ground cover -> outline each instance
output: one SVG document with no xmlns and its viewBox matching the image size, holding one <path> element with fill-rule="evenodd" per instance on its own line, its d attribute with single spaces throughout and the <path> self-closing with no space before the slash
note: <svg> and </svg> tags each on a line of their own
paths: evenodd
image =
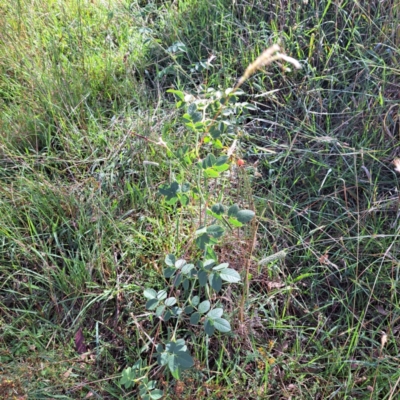
<svg viewBox="0 0 400 400">
<path fill-rule="evenodd" d="M 204 330 L 184 319 L 177 332 L 184 340 L 195 363 L 176 380 L 166 367 L 155 366 L 146 372 L 166 398 L 265 399 L 396 399 L 400 391 L 399 347 L 400 343 L 399 260 L 399 175 L 395 162 L 400 156 L 399 5 L 394 1 L 225 1 L 185 0 L 169 2 L 43 1 L 0 2 L 0 397 L 7 399 L 80 398 L 138 398 L 140 383 L 124 386 L 121 375 L 139 360 L 154 363 L 149 338 L 164 344 L 174 330 L 170 322 L 160 322 L 146 306 L 145 290 L 164 290 L 167 254 L 191 260 L 202 255 L 195 245 L 206 204 L 169 202 L 166 187 L 175 181 L 197 181 L 196 161 L 208 153 L 229 154 L 229 174 L 206 184 L 207 199 L 255 211 L 256 217 L 247 227 L 228 229 L 214 248 L 218 260 L 238 272 L 242 280 L 210 294 L 231 325 L 231 331 L 207 336 Z M 177 106 L 180 91 L 188 107 L 192 101 L 205 102 L 235 85 L 246 69 L 265 49 L 276 43 L 303 66 L 299 71 L 283 60 L 256 71 L 237 91 L 237 102 L 248 106 L 224 114 L 225 124 L 234 127 L 213 146 L 185 124 L 185 105 Z M 177 160 L 188 154 L 187 165 Z"/>
</svg>

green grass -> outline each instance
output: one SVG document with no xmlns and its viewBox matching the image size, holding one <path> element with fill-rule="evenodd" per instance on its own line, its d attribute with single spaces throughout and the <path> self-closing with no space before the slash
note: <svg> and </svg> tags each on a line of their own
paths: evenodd
<svg viewBox="0 0 400 400">
<path fill-rule="evenodd" d="M 268 45 L 278 42 L 304 66 L 299 72 L 284 72 L 277 64 L 255 75 L 245 83 L 243 99 L 258 107 L 243 119 L 240 149 L 247 162 L 242 180 L 225 189 L 232 201 L 255 203 L 259 223 L 257 241 L 250 268 L 250 294 L 245 306 L 246 330 L 237 324 L 241 287 L 223 295 L 234 334 L 208 338 L 188 328 L 184 332 L 197 365 L 178 383 L 155 370 L 155 376 L 168 398 L 263 399 L 396 399 L 400 394 L 399 178 L 391 161 L 399 156 L 400 129 L 399 6 L 395 1 L 382 2 L 324 1 L 229 1 L 183 0 L 171 2 L 51 0 L 0 2 L 0 398 L 49 398 L 80 399 L 91 393 L 93 398 L 110 399 L 137 398 L 119 385 L 122 370 L 147 354 L 142 346 L 156 333 L 144 307 L 143 288 L 163 288 L 162 268 L 165 254 L 190 254 L 190 236 L 196 228 L 197 213 L 190 208 L 184 213 L 165 204 L 156 192 L 179 168 L 162 148 L 153 144 L 161 136 L 173 150 L 196 139 L 182 127 L 169 87 L 199 94 L 203 89 L 232 87 L 247 67 Z M 236 257 L 234 242 L 228 238 L 218 253 L 238 269 L 244 266 L 246 253 Z M 83 359 L 75 350 L 74 336 L 81 327 L 91 355 Z M 258 265 L 259 261 L 284 250 L 287 256 Z M 199 63 L 213 55 L 212 67 L 203 70 Z M 170 48 L 180 41 L 186 50 L 175 52 Z"/>
</svg>

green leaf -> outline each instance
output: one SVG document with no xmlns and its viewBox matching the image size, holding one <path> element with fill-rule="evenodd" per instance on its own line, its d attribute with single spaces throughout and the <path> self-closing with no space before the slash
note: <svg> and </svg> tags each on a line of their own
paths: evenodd
<svg viewBox="0 0 400 400">
<path fill-rule="evenodd" d="M 191 368 L 194 364 L 193 358 L 191 356 L 187 351 L 183 352 L 179 352 L 177 355 L 177 361 L 179 365 L 179 367 L 183 369 L 187 369 Z"/>
<path fill-rule="evenodd" d="M 176 260 L 175 256 L 173 254 L 169 254 L 165 257 L 165 261 L 166 265 L 171 267 L 175 265 Z"/>
<path fill-rule="evenodd" d="M 189 202 L 190 199 L 189 198 L 187 195 L 179 195 L 179 199 L 182 205 L 182 206 L 186 206 Z"/>
<path fill-rule="evenodd" d="M 226 320 L 222 318 L 217 318 L 213 320 L 214 326 L 218 331 L 225 333 L 231 331 L 231 328 L 230 323 Z"/>
<path fill-rule="evenodd" d="M 207 227 L 207 233 L 217 239 L 218 238 L 219 238 L 224 234 L 225 230 L 219 225 L 211 225 Z"/>
<path fill-rule="evenodd" d="M 193 131 L 196 132 L 195 124 L 192 122 L 187 122 L 189 123 L 185 123 L 185 126 L 189 128 Z M 191 117 L 192 119 L 192 116 Z"/>
<path fill-rule="evenodd" d="M 145 289 L 143 293 L 144 297 L 148 299 L 155 299 L 157 296 L 157 292 L 153 289 Z"/>
<path fill-rule="evenodd" d="M 207 270 L 211 270 L 211 269 L 216 263 L 215 259 L 209 259 L 205 260 L 203 264 L 203 268 L 205 268 Z"/>
<path fill-rule="evenodd" d="M 176 351 L 186 351 L 187 347 L 184 339 L 178 339 L 174 342 L 168 342 L 170 343 L 174 343 L 174 348 L 175 346 Z"/>
<path fill-rule="evenodd" d="M 211 135 L 213 139 L 217 139 L 221 136 L 222 132 L 222 131 L 215 126 L 212 126 L 209 130 L 209 134 Z"/>
<path fill-rule="evenodd" d="M 182 184 L 181 188 L 181 192 L 184 193 L 188 192 L 190 189 L 190 183 L 185 182 L 187 183 Z"/>
<path fill-rule="evenodd" d="M 184 93 L 178 90 L 170 89 L 166 91 L 168 92 L 166 93 L 171 93 L 176 95 L 181 101 L 184 101 L 184 97 L 185 97 Z"/>
<path fill-rule="evenodd" d="M 302 274 L 293 279 L 293 283 L 298 282 L 306 278 L 312 277 L 319 274 L 315 273 L 305 273 L 303 274 Z"/>
<path fill-rule="evenodd" d="M 236 219 L 234 218 L 229 218 L 229 220 L 228 220 L 230 224 L 234 227 L 241 227 L 244 225 Z"/>
<path fill-rule="evenodd" d="M 177 203 L 179 199 L 178 199 L 177 195 L 176 197 L 173 197 L 169 199 L 166 199 L 166 203 L 170 205 L 173 205 Z"/>
<path fill-rule="evenodd" d="M 201 315 L 197 312 L 196 312 L 192 314 L 190 318 L 190 324 L 195 325 L 197 325 L 199 323 Z"/>
<path fill-rule="evenodd" d="M 176 304 L 177 301 L 175 297 L 170 297 L 168 298 L 164 301 L 164 303 L 165 305 L 169 307 L 170 307 Z"/>
<path fill-rule="evenodd" d="M 217 139 L 213 141 L 213 144 L 214 148 L 218 149 L 222 149 L 223 147 L 223 146 L 222 142 L 218 139 Z"/>
<path fill-rule="evenodd" d="M 164 347 L 160 342 L 156 347 L 157 353 L 162 353 L 164 351 Z"/>
<path fill-rule="evenodd" d="M 242 223 L 246 223 L 250 221 L 254 218 L 255 214 L 252 210 L 240 210 L 236 215 L 237 220 Z"/>
<path fill-rule="evenodd" d="M 175 65 L 170 65 L 168 66 L 157 73 L 157 78 L 162 78 L 163 76 L 174 75 L 176 74 L 176 69 Z"/>
<path fill-rule="evenodd" d="M 202 227 L 198 229 L 197 229 L 195 233 L 196 235 L 197 236 L 198 236 L 207 232 L 207 227 Z"/>
<path fill-rule="evenodd" d="M 242 103 L 242 105 L 243 109 L 247 110 L 256 111 L 259 109 L 255 106 L 246 102 Z"/>
<path fill-rule="evenodd" d="M 207 317 L 213 320 L 217 318 L 220 318 L 223 314 L 223 309 L 221 308 L 216 308 L 208 312 Z"/>
<path fill-rule="evenodd" d="M 219 264 L 219 265 L 212 268 L 215 272 L 216 271 L 222 270 L 228 268 L 229 264 L 230 263 L 223 263 Z"/>
<path fill-rule="evenodd" d="M 209 319 L 206 319 L 204 325 L 204 327 L 205 331 L 208 336 L 212 336 L 215 330 L 214 326 L 213 325 L 213 321 Z"/>
<path fill-rule="evenodd" d="M 191 103 L 188 107 L 187 110 L 189 114 L 190 115 L 191 115 L 197 111 L 197 105 L 195 103 Z"/>
<path fill-rule="evenodd" d="M 156 381 L 149 381 L 146 385 L 146 389 L 150 391 L 151 390 L 155 389 L 156 385 Z"/>
<path fill-rule="evenodd" d="M 182 308 L 176 306 L 172 308 L 172 312 L 174 316 L 178 316 L 182 314 L 183 311 Z"/>
<path fill-rule="evenodd" d="M 202 122 L 196 122 L 195 124 L 195 128 L 198 130 L 203 130 L 204 126 L 204 123 Z"/>
<path fill-rule="evenodd" d="M 225 209 L 223 205 L 219 203 L 216 203 L 218 204 L 214 204 L 211 208 L 211 211 L 216 214 L 218 215 L 222 215 L 225 211 Z"/>
<path fill-rule="evenodd" d="M 140 399 L 143 400 L 151 400 L 151 398 L 149 394 L 146 394 L 146 390 L 147 391 L 145 387 L 143 387 L 139 392 Z"/>
<path fill-rule="evenodd" d="M 212 167 L 216 162 L 216 157 L 211 153 L 210 152 L 202 162 L 202 168 L 205 169 Z"/>
<path fill-rule="evenodd" d="M 219 173 L 223 172 L 229 169 L 230 167 L 230 165 L 228 164 L 223 164 L 219 166 L 215 166 L 214 165 L 213 170 L 218 172 Z"/>
<path fill-rule="evenodd" d="M 231 283 L 235 283 L 240 282 L 241 278 L 239 274 L 236 270 L 230 268 L 226 268 L 220 272 L 220 275 L 221 279 L 227 282 Z"/>
<path fill-rule="evenodd" d="M 206 210 L 207 215 L 209 215 L 213 217 L 218 220 L 222 221 L 223 220 L 223 216 L 221 215 L 216 214 L 212 212 L 212 211 L 208 209 L 209 210 Z"/>
<path fill-rule="evenodd" d="M 228 210 L 228 216 L 231 217 L 236 217 L 236 216 L 240 209 L 239 208 L 237 204 L 235 204 L 231 206 Z"/>
<path fill-rule="evenodd" d="M 183 369 L 187 369 L 193 366 L 194 362 L 191 356 L 187 350 L 187 346 L 185 344 L 183 340 L 178 340 L 176 343 L 172 342 L 167 343 L 165 352 L 160 358 L 162 362 L 167 361 L 169 369 L 174 374 L 177 370 L 179 376 L 179 370 Z M 163 356 L 167 353 L 167 357 Z"/>
<path fill-rule="evenodd" d="M 194 264 L 187 264 L 182 267 L 181 272 L 182 274 L 189 275 L 190 273 L 194 268 Z"/>
<path fill-rule="evenodd" d="M 182 268 L 185 264 L 186 266 L 186 260 L 182 259 L 180 259 L 175 262 L 175 267 L 178 269 Z"/>
<path fill-rule="evenodd" d="M 199 303 L 200 301 L 200 297 L 198 296 L 194 296 L 191 301 L 191 304 L 196 307 Z"/>
<path fill-rule="evenodd" d="M 189 315 L 193 313 L 194 309 L 193 306 L 188 305 L 190 306 L 186 306 L 184 310 L 185 314 Z"/>
<path fill-rule="evenodd" d="M 202 250 L 203 250 L 207 247 L 205 246 L 211 242 L 210 237 L 207 233 L 204 233 L 196 238 L 196 245 Z"/>
<path fill-rule="evenodd" d="M 159 365 L 164 366 L 168 364 L 169 356 L 170 355 L 166 352 L 164 352 L 160 354 L 159 355 L 158 361 Z"/>
<path fill-rule="evenodd" d="M 215 166 L 221 166 L 226 164 L 226 163 L 229 159 L 230 158 L 226 155 L 225 155 L 218 157 L 218 158 L 215 163 Z"/>
<path fill-rule="evenodd" d="M 179 381 L 180 379 L 181 381 L 181 371 L 178 367 L 176 370 L 172 371 L 171 372 L 172 375 L 174 379 Z"/>
<path fill-rule="evenodd" d="M 169 53 L 183 52 L 187 52 L 186 45 L 181 42 L 177 42 L 175 43 L 169 47 L 168 47 L 166 51 Z"/>
<path fill-rule="evenodd" d="M 222 285 L 222 281 L 221 277 L 217 274 L 212 273 L 209 277 L 209 282 L 212 288 L 217 292 L 219 292 L 221 289 Z"/>
<path fill-rule="evenodd" d="M 229 95 L 229 97 L 235 96 L 234 97 L 242 95 L 246 94 L 245 93 L 244 91 L 240 89 L 233 91 L 235 89 L 231 88 L 227 88 L 229 89 L 226 89 L 226 95 Z"/>
<path fill-rule="evenodd" d="M 198 312 L 201 314 L 208 312 L 211 306 L 211 305 L 210 301 L 206 300 L 202 302 L 201 302 L 198 307 Z"/>
<path fill-rule="evenodd" d="M 200 286 L 203 287 L 207 284 L 207 278 L 208 276 L 207 271 L 203 270 L 201 270 L 200 272 L 199 270 L 198 277 Z"/>
<path fill-rule="evenodd" d="M 172 316 L 172 312 L 169 310 L 167 310 L 164 315 L 163 320 L 166 322 L 170 320 Z"/>
<path fill-rule="evenodd" d="M 182 354 L 185 354 L 185 352 L 181 350 L 177 350 L 179 349 L 176 347 L 171 346 L 169 350 L 167 351 L 169 352 L 168 365 L 171 371 L 176 370 L 176 369 L 181 367 L 180 360 L 179 356 Z"/>
<path fill-rule="evenodd" d="M 177 271 L 176 268 L 172 267 L 167 267 L 169 268 L 164 269 L 164 276 L 165 278 L 169 278 L 173 276 L 176 272 Z"/>
<path fill-rule="evenodd" d="M 216 261 L 217 260 L 217 256 L 214 250 L 210 247 L 207 248 L 206 256 L 211 258 Z"/>
<path fill-rule="evenodd" d="M 157 294 L 157 299 L 161 301 L 166 299 L 167 297 L 167 291 L 165 290 L 160 290 Z"/>
<path fill-rule="evenodd" d="M 178 182 L 175 181 L 169 185 L 167 184 L 162 185 L 159 189 L 159 193 L 165 196 L 167 201 L 173 200 L 177 199 L 177 194 L 179 190 L 179 186 Z"/>
<path fill-rule="evenodd" d="M 212 168 L 208 168 L 204 170 L 204 174 L 209 178 L 217 178 L 219 177 L 219 173 L 216 169 Z"/>
<path fill-rule="evenodd" d="M 233 108 L 224 108 L 222 111 L 222 115 L 225 116 L 229 116 L 234 114 L 235 112 Z"/>
<path fill-rule="evenodd" d="M 153 400 L 157 400 L 162 398 L 164 394 L 162 390 L 156 389 L 149 393 L 151 399 Z"/>
<path fill-rule="evenodd" d="M 187 291 L 189 288 L 189 279 L 185 279 L 187 278 L 184 279 L 182 284 L 185 291 Z"/>
<path fill-rule="evenodd" d="M 147 310 L 152 310 L 156 309 L 159 303 L 159 300 L 157 299 L 151 299 L 147 301 L 145 306 Z"/>
<path fill-rule="evenodd" d="M 180 274 L 178 275 L 177 275 L 174 281 L 174 286 L 177 287 L 181 284 L 183 277 L 183 276 L 184 275 Z"/>
<path fill-rule="evenodd" d="M 191 114 L 192 120 L 195 123 L 197 123 L 201 121 L 202 119 L 202 114 L 199 112 L 193 112 L 195 113 Z M 196 130 L 200 128 L 199 127 L 197 124 L 194 126 Z M 203 126 L 200 127 L 203 128 Z"/>
<path fill-rule="evenodd" d="M 164 350 L 164 346 L 160 343 L 159 342 L 156 348 L 158 354 L 159 353 L 161 354 Z"/>
<path fill-rule="evenodd" d="M 134 383 L 135 378 L 136 380 L 136 372 L 130 367 L 126 368 L 122 371 L 122 376 L 120 381 L 121 385 L 124 385 L 126 389 L 129 389 Z"/>
<path fill-rule="evenodd" d="M 164 306 L 166 305 L 160 305 L 162 306 L 158 306 L 156 310 L 156 313 L 155 313 L 157 317 L 160 317 L 164 312 L 166 307 Z"/>
</svg>

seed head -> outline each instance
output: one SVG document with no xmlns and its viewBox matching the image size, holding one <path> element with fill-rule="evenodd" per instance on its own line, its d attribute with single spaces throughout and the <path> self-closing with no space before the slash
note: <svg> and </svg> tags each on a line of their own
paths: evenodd
<svg viewBox="0 0 400 400">
<path fill-rule="evenodd" d="M 264 67 L 270 64 L 275 61 L 282 60 L 291 63 L 296 69 L 301 69 L 301 65 L 298 61 L 293 58 L 279 52 L 281 49 L 279 45 L 275 44 L 269 48 L 264 51 L 255 61 L 248 66 L 243 75 L 239 80 L 237 87 L 241 86 L 242 84 L 258 70 L 262 67 Z"/>
</svg>

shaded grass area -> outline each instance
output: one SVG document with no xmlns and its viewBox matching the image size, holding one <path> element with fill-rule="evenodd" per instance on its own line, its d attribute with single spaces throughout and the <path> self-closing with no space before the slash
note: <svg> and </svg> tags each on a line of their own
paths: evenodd
<svg viewBox="0 0 400 400">
<path fill-rule="evenodd" d="M 194 137 L 177 123 L 179 113 L 166 89 L 173 87 L 198 93 L 207 88 L 232 87 L 249 63 L 267 46 L 277 41 L 304 66 L 300 72 L 284 72 L 278 65 L 258 74 L 246 83 L 244 99 L 258 107 L 243 122 L 241 150 L 247 161 L 244 182 L 233 201 L 246 201 L 253 195 L 259 218 L 257 244 L 251 267 L 250 295 L 246 307 L 246 331 L 235 325 L 241 289 L 229 295 L 227 305 L 235 331 L 232 335 L 208 339 L 188 328 L 185 332 L 197 364 L 179 383 L 154 372 L 168 398 L 350 398 L 395 399 L 400 392 L 399 353 L 400 318 L 399 287 L 399 182 L 391 162 L 399 155 L 400 124 L 399 117 L 399 6 L 394 2 L 308 2 L 220 1 L 189 0 L 174 2 L 70 2 L 47 1 L 0 3 L 0 157 L 0 397 L 54 398 L 128 398 L 118 381 L 123 368 L 146 354 L 144 333 L 154 334 L 153 323 L 146 314 L 142 293 L 144 288 L 162 286 L 163 257 L 168 253 L 186 253 L 190 234 L 195 228 L 196 212 L 184 214 L 162 202 L 156 190 L 177 168 L 166 152 L 141 137 L 156 141 L 160 136 L 172 146 L 194 145 Z M 75 349 L 74 334 L 81 327 L 91 356 L 81 357 Z M 222 257 L 235 259 L 235 243 L 228 243 L 219 250 Z M 285 258 L 272 256 L 285 250 Z"/>
</svg>

